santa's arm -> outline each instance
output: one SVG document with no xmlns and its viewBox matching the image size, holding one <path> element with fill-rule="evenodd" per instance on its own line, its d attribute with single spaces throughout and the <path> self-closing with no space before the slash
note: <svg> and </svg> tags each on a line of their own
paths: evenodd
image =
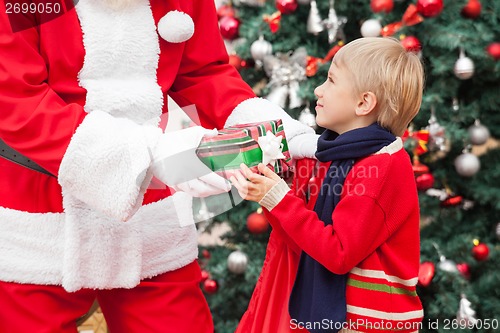
<svg viewBox="0 0 500 333">
<path fill-rule="evenodd" d="M 39 38 L 37 29 L 33 28 L 13 32 L 5 8 L 5 2 L 0 2 L 0 47 L 1 51 L 0 62 L 0 137 L 10 146 L 37 163 L 54 175 L 58 174 L 61 161 L 73 133 L 86 116 L 82 106 L 75 103 L 66 103 L 51 88 L 48 83 L 48 77 L 47 66 L 39 52 Z M 31 23 L 25 23 L 34 27 L 36 23 L 33 15 L 27 15 L 22 18 Z"/>
<path fill-rule="evenodd" d="M 280 107 L 264 99 L 256 97 L 252 90 L 242 79 L 234 67 L 228 63 L 228 56 L 222 39 L 219 30 L 215 8 L 213 1 L 194 1 L 193 9 L 187 13 L 193 18 L 195 28 L 193 36 L 186 42 L 183 57 L 178 75 L 169 94 L 181 107 L 189 105 L 195 105 L 202 126 L 209 128 L 221 128 L 237 124 L 279 119 L 283 121 L 286 136 L 289 140 L 298 135 L 306 133 L 313 134 L 313 130 L 292 118 Z"/>
</svg>

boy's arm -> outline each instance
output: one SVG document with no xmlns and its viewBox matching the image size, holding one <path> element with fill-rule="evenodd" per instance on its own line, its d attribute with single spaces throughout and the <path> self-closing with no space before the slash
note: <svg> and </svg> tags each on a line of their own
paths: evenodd
<svg viewBox="0 0 500 333">
<path fill-rule="evenodd" d="M 368 196 L 362 196 L 351 194 L 345 196 L 336 207 L 332 216 L 334 224 L 325 226 L 324 222 L 320 220 L 315 212 L 306 208 L 304 202 L 282 187 L 280 196 L 279 193 L 274 201 L 275 205 L 265 200 L 261 203 L 269 210 L 269 215 L 273 216 L 290 238 L 305 252 L 331 271 L 337 274 L 344 274 L 348 272 L 383 243 L 390 235 L 385 223 L 385 214 L 383 210 L 374 199 Z M 280 191 L 274 188 L 275 193 Z"/>
</svg>

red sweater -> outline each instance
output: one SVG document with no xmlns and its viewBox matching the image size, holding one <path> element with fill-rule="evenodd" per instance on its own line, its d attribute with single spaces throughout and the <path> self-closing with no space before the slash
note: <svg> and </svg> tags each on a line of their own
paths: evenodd
<svg viewBox="0 0 500 333">
<path fill-rule="evenodd" d="M 349 273 L 346 295 L 347 305 L 347 322 L 353 324 L 347 328 L 364 332 L 377 332 L 389 330 L 404 332 L 412 332 L 418 330 L 423 316 L 422 306 L 416 292 L 416 287 L 419 265 L 419 209 L 417 192 L 410 160 L 399 139 L 378 153 L 362 159 L 355 164 L 345 180 L 344 192 L 332 215 L 333 225 L 325 226 L 314 211 L 306 208 L 304 202 L 290 191 L 268 212 L 272 215 L 271 222 L 279 225 L 297 246 L 331 271 L 337 274 Z M 316 182 L 310 191 L 319 190 L 329 165 L 322 165 Z"/>
</svg>

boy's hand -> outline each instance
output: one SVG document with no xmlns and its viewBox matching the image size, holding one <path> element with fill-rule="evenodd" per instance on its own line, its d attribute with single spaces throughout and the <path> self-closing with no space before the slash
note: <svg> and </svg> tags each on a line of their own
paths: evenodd
<svg viewBox="0 0 500 333">
<path fill-rule="evenodd" d="M 240 195 L 243 199 L 252 201 L 259 202 L 272 187 L 279 182 L 281 178 L 274 172 L 262 163 L 258 164 L 258 170 L 263 174 L 261 175 L 253 172 L 244 164 L 240 165 L 241 170 L 236 172 L 234 176 L 230 177 L 230 180 L 237 189 Z"/>
</svg>

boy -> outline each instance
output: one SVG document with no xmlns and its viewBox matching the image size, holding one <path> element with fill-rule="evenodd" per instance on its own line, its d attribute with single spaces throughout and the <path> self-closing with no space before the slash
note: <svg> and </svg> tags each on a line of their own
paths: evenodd
<svg viewBox="0 0 500 333">
<path fill-rule="evenodd" d="M 325 83 L 316 88 L 317 104 L 316 122 L 327 130 L 319 138 L 316 156 L 321 163 L 330 163 L 317 174 L 322 181 L 313 211 L 307 209 L 303 201 L 292 194 L 286 183 L 262 163 L 259 167 L 261 175 L 253 173 L 245 166 L 241 167 L 242 174 L 236 174 L 231 180 L 243 198 L 258 202 L 267 210 L 271 224 L 283 231 L 302 251 L 299 265 L 289 302 L 290 330 L 300 327 L 312 332 L 335 332 L 339 331 L 378 332 L 387 331 L 410 332 L 417 331 L 423 316 L 422 306 L 416 293 L 416 287 L 419 264 L 419 213 L 418 198 L 411 163 L 399 137 L 420 109 L 424 79 L 422 64 L 415 54 L 407 52 L 397 40 L 384 38 L 360 38 L 346 45 L 334 57 Z"/>
</svg>

